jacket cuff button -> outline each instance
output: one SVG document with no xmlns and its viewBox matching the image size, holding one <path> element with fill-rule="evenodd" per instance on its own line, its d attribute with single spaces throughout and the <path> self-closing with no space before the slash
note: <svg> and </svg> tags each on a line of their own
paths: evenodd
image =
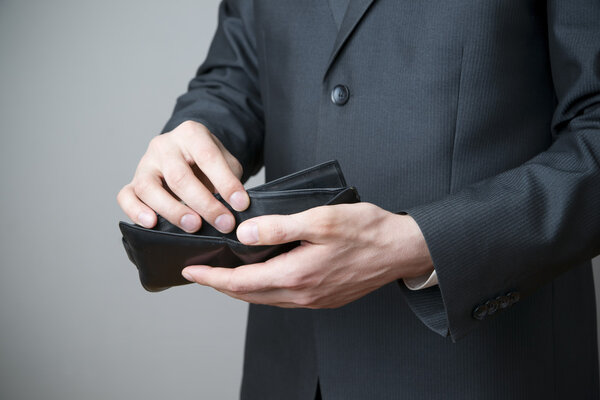
<svg viewBox="0 0 600 400">
<path fill-rule="evenodd" d="M 484 304 L 478 306 L 474 309 L 472 314 L 473 318 L 477 319 L 478 320 L 483 320 L 486 316 L 488 312 L 488 307 Z"/>
<path fill-rule="evenodd" d="M 497 311 L 499 307 L 499 303 L 495 300 L 488 300 L 485 304 L 487 307 L 487 315 L 492 315 Z"/>
<path fill-rule="evenodd" d="M 506 295 L 509 299 L 511 305 L 519 301 L 520 299 L 520 293 L 518 292 L 511 292 Z"/>
<path fill-rule="evenodd" d="M 503 295 L 504 296 L 499 296 L 495 299 L 498 303 L 499 309 L 505 309 L 511 305 L 510 300 L 508 297 Z"/>
</svg>

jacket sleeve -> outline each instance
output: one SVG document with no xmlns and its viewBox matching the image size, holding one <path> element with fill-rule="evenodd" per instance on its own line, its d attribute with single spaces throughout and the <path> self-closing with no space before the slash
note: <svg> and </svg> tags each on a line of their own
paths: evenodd
<svg viewBox="0 0 600 400">
<path fill-rule="evenodd" d="M 190 81 L 187 92 L 178 98 L 172 115 L 163 129 L 163 133 L 172 130 L 184 121 L 191 120 L 204 124 L 242 164 L 243 170 L 242 182 L 246 181 L 249 177 L 258 172 L 262 165 L 262 156 L 264 121 L 258 81 L 258 70 L 254 31 L 253 2 L 249 0 L 224 0 L 219 7 L 219 24 L 205 61 L 199 68 L 195 77 Z"/>
<path fill-rule="evenodd" d="M 567 270 L 589 260 L 600 252 L 600 21 L 600 2 L 588 0 L 551 0 L 547 7 L 549 51 L 557 104 L 551 125 L 553 142 L 550 147 L 522 165 L 472 185 L 430 204 L 420 205 L 404 211 L 415 219 L 423 233 L 434 262 L 439 285 L 418 291 L 410 291 L 400 282 L 400 287 L 413 311 L 432 330 L 455 341 L 487 320 L 486 315 L 504 307 L 510 313 L 510 306 Z"/>
</svg>

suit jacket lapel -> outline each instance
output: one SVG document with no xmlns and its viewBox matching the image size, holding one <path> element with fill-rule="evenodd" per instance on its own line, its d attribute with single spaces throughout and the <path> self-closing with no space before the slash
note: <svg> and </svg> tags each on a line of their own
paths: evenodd
<svg viewBox="0 0 600 400">
<path fill-rule="evenodd" d="M 327 63 L 324 75 L 325 77 L 335 59 L 357 25 L 367 10 L 374 0 L 350 0 L 348 7 L 343 19 L 335 41 L 331 55 Z"/>
</svg>

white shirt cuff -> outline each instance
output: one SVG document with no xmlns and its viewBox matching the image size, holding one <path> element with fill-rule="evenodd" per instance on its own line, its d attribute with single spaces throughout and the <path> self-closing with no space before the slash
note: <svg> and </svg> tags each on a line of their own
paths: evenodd
<svg viewBox="0 0 600 400">
<path fill-rule="evenodd" d="M 408 289 L 413 290 L 418 290 L 434 286 L 438 284 L 437 274 L 435 270 L 429 275 L 425 275 L 417 277 L 411 278 L 403 278 L 403 280 Z"/>
</svg>

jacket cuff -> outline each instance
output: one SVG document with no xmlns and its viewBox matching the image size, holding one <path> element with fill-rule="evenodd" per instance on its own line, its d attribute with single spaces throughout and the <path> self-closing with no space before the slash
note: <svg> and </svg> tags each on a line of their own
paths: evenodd
<svg viewBox="0 0 600 400">
<path fill-rule="evenodd" d="M 465 304 L 471 300 L 471 296 L 465 296 L 460 289 L 470 282 L 476 281 L 475 277 L 468 275 L 473 273 L 467 266 L 470 261 L 463 255 L 468 254 L 474 238 L 469 237 L 464 215 L 460 215 L 451 198 L 447 198 L 433 202 L 413 207 L 404 211 L 415 220 L 422 232 L 431 255 L 439 285 L 426 289 L 415 291 L 405 288 L 404 293 L 411 308 L 423 323 L 438 333 L 445 328 L 445 334 L 449 334 L 454 342 L 463 337 L 476 327 L 478 322 L 471 316 L 472 304 Z M 474 287 L 475 292 L 484 290 L 480 287 Z M 476 297 L 485 297 L 477 293 L 472 293 Z"/>
</svg>

